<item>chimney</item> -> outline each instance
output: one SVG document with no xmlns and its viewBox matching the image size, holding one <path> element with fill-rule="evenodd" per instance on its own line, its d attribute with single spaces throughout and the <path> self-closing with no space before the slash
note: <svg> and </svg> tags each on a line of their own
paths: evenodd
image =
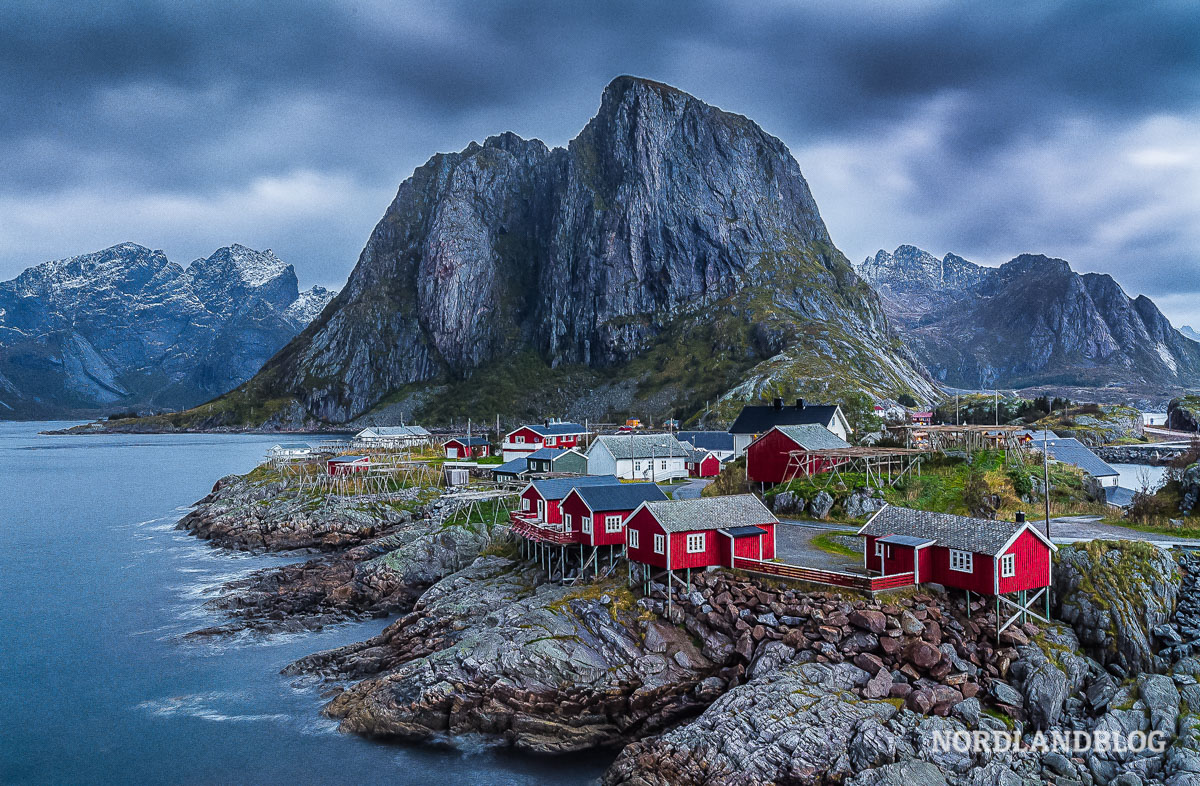
<svg viewBox="0 0 1200 786">
<path fill-rule="evenodd" d="M 773 398 L 773 408 L 776 410 L 782 410 L 783 406 L 783 402 L 782 398 Z"/>
<path fill-rule="evenodd" d="M 1020 511 L 1016 513 L 1016 523 L 1026 523 L 1026 515 L 1024 511 Z"/>
<path fill-rule="evenodd" d="M 795 404 L 796 410 L 803 410 L 805 407 L 804 398 L 797 398 Z"/>
</svg>

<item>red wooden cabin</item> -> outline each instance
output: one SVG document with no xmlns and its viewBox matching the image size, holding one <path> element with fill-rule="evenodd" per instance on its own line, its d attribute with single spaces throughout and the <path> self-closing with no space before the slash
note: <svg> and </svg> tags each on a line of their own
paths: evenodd
<svg viewBox="0 0 1200 786">
<path fill-rule="evenodd" d="M 459 459 L 482 458 L 490 455 L 490 445 L 487 439 L 482 437 L 454 437 L 443 443 L 447 459 Z"/>
<path fill-rule="evenodd" d="M 529 425 L 523 426 L 507 434 L 502 445 L 503 458 L 507 462 L 545 447 L 570 449 L 583 444 L 588 433 L 585 427 L 577 423 L 557 422 L 549 422 L 543 425 Z"/>
<path fill-rule="evenodd" d="M 339 456 L 327 460 L 327 470 L 329 475 L 336 475 L 366 472 L 369 468 L 370 461 L 368 456 Z"/>
<path fill-rule="evenodd" d="M 823 451 L 840 449 L 850 447 L 848 443 L 824 427 L 816 424 L 804 424 L 792 426 L 775 426 L 751 443 L 746 450 L 747 462 L 747 476 L 751 481 L 763 483 L 782 483 L 801 477 L 827 471 L 846 460 L 819 455 Z"/>
<path fill-rule="evenodd" d="M 776 517 L 752 494 L 643 503 L 626 520 L 626 552 L 630 561 L 660 569 L 673 570 L 732 565 L 733 556 L 754 559 L 769 560 L 774 558 Z"/>
<path fill-rule="evenodd" d="M 650 483 L 628 483 L 594 486 L 576 486 L 565 496 L 560 504 L 564 532 L 571 535 L 572 542 L 593 546 L 625 544 L 625 523 L 628 516 L 644 502 L 654 502 L 667 500 L 666 496 L 657 485 Z"/>
<path fill-rule="evenodd" d="M 1039 589 L 1050 585 L 1052 553 L 1058 548 L 1020 514 L 1015 522 L 997 521 L 886 506 L 875 514 L 858 532 L 866 538 L 864 559 L 867 570 L 888 575 L 913 571 L 915 583 L 932 582 L 981 594 L 1000 595 Z"/>
<path fill-rule="evenodd" d="M 522 522 L 529 523 L 541 528 L 561 531 L 562 518 L 560 508 L 561 501 L 574 487 L 585 486 L 615 485 L 621 483 L 614 475 L 605 476 L 585 476 L 536 480 L 527 484 L 520 494 L 520 505 L 518 510 L 512 514 L 514 522 L 519 518 Z"/>
<path fill-rule="evenodd" d="M 711 452 L 697 449 L 692 451 L 690 455 L 685 459 L 685 464 L 689 477 L 696 478 L 706 478 L 715 477 L 719 474 L 721 467 L 721 461 Z"/>
</svg>

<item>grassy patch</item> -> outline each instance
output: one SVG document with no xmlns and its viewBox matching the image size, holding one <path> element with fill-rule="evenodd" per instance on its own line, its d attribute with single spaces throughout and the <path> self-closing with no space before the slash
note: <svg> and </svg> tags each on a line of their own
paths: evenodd
<svg viewBox="0 0 1200 786">
<path fill-rule="evenodd" d="M 851 548 L 845 545 L 835 538 L 842 537 L 855 537 L 857 532 L 850 530 L 840 530 L 823 533 L 813 538 L 810 543 L 815 547 L 827 553 L 843 556 L 857 558 L 862 556 L 862 552 Z"/>
</svg>

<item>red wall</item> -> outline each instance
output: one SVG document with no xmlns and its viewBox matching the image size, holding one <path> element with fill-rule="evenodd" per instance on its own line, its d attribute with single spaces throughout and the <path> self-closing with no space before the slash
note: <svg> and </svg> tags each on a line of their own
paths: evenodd
<svg viewBox="0 0 1200 786">
<path fill-rule="evenodd" d="M 624 521 L 632 511 L 628 510 L 608 510 L 591 512 L 579 496 L 573 492 L 567 495 L 559 506 L 559 515 L 569 513 L 572 518 L 572 530 L 573 540 L 578 543 L 592 545 L 624 545 L 626 541 Z M 618 533 L 606 533 L 604 525 L 604 518 L 610 515 L 620 515 L 624 524 Z M 592 517 L 593 533 L 590 537 L 582 531 L 582 517 Z"/>
<path fill-rule="evenodd" d="M 1030 531 L 1026 528 L 1005 553 L 1015 555 L 1016 575 L 1011 577 L 999 579 L 999 588 L 1001 593 L 1005 593 L 1038 588 L 1048 586 L 1050 582 L 1051 549 Z"/>
<path fill-rule="evenodd" d="M 347 462 L 340 462 L 331 460 L 327 464 L 327 472 L 332 475 L 337 475 L 366 472 L 369 467 L 369 462 L 365 462 L 352 464 Z"/>
<path fill-rule="evenodd" d="M 914 551 L 912 547 L 884 543 L 884 565 L 886 569 L 884 573 L 888 575 L 910 572 L 914 570 Z M 926 547 L 926 551 L 932 547 Z"/>
<path fill-rule="evenodd" d="M 974 553 L 972 574 L 949 570 L 949 549 L 939 546 L 932 546 L 925 549 L 930 552 L 930 575 L 926 575 L 923 564 L 922 582 L 938 582 L 948 587 L 969 590 L 983 594 L 994 594 L 993 568 L 993 559 L 989 556 L 978 553 Z"/>
<path fill-rule="evenodd" d="M 526 512 L 522 506 L 522 511 L 529 513 L 536 517 L 537 513 L 537 502 L 543 499 L 534 486 L 531 486 L 521 494 L 522 499 L 529 499 L 529 508 Z M 559 500 L 549 500 L 546 505 L 546 515 L 544 521 L 547 523 L 559 523 L 561 520 L 561 514 L 559 508 Z"/>
<path fill-rule="evenodd" d="M 718 476 L 721 462 L 714 456 L 710 455 L 702 461 L 698 465 L 692 462 L 688 462 L 689 472 L 689 477 L 700 477 L 704 478 Z"/>
<path fill-rule="evenodd" d="M 754 482 L 779 483 L 792 479 L 805 476 L 803 469 L 799 466 L 788 467 L 789 458 L 788 452 L 803 449 L 780 431 L 774 429 L 747 447 L 747 470 L 749 479 Z M 807 467 L 809 474 L 816 474 L 827 471 L 843 462 L 834 460 L 803 457 L 800 459 Z"/>
<path fill-rule="evenodd" d="M 720 539 L 728 539 L 716 530 L 705 530 L 705 551 L 689 554 L 686 548 L 686 540 L 687 532 L 677 532 L 671 533 L 668 539 L 668 546 L 671 550 L 671 569 L 698 568 L 723 564 L 728 565 L 727 548 L 724 563 L 722 559 L 722 546 Z"/>
<path fill-rule="evenodd" d="M 641 509 L 626 521 L 626 529 L 636 529 L 639 534 L 639 547 L 635 549 L 627 547 L 627 555 L 629 559 L 635 562 L 661 568 L 667 568 L 667 558 L 665 554 L 656 554 L 653 550 L 654 533 L 664 533 L 656 519 L 646 510 Z"/>
<path fill-rule="evenodd" d="M 560 447 L 567 448 L 576 446 L 580 441 L 582 435 L 567 435 L 543 437 L 527 427 L 522 427 L 506 436 L 506 442 L 512 443 L 518 435 L 524 437 L 524 444 L 534 447 Z"/>
</svg>

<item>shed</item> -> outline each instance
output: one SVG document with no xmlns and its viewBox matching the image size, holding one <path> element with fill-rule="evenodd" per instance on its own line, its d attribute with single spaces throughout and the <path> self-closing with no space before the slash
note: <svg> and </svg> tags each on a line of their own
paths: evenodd
<svg viewBox="0 0 1200 786">
<path fill-rule="evenodd" d="M 643 502 L 665 501 L 667 497 L 657 485 L 649 483 L 623 483 L 594 486 L 576 486 L 564 497 L 561 503 L 564 531 L 572 534 L 574 542 L 595 546 L 625 544 L 625 519 Z"/>
<path fill-rule="evenodd" d="M 627 555 L 631 561 L 668 571 L 725 565 L 730 566 L 735 555 L 740 558 L 769 560 L 775 557 L 775 527 L 779 520 L 753 495 L 745 494 L 694 499 L 643 503 L 626 520 Z"/>
<path fill-rule="evenodd" d="M 763 483 L 783 483 L 804 475 L 810 475 L 827 471 L 840 463 L 844 459 L 833 459 L 826 456 L 809 455 L 811 451 L 826 451 L 850 447 L 847 442 L 823 426 L 812 424 L 774 426 L 749 445 L 746 451 L 747 475 L 751 481 Z"/>
</svg>

